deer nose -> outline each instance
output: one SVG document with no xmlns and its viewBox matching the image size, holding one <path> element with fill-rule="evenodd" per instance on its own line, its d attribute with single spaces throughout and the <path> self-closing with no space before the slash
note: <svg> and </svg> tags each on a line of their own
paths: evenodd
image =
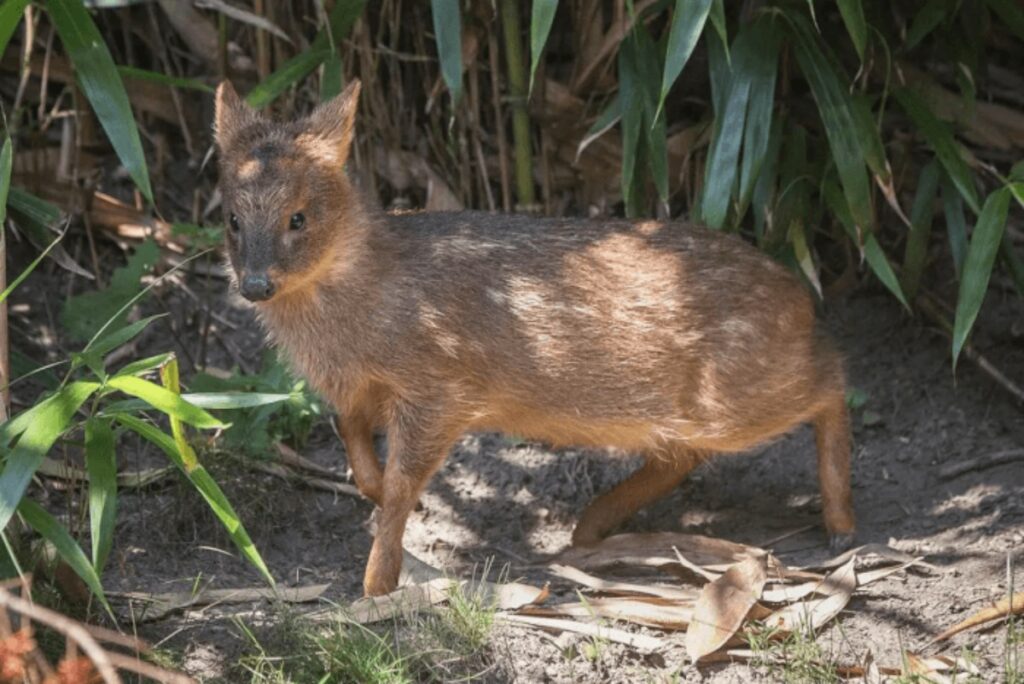
<svg viewBox="0 0 1024 684">
<path fill-rule="evenodd" d="M 243 277 L 240 286 L 240 293 L 247 299 L 251 301 L 264 301 L 269 299 L 274 293 L 276 288 L 268 276 L 264 273 L 258 273 L 256 274 L 248 274 Z"/>
</svg>

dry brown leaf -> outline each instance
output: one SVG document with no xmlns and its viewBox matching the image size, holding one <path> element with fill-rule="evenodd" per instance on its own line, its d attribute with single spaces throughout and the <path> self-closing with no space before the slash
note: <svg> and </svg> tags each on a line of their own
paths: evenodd
<svg viewBox="0 0 1024 684">
<path fill-rule="evenodd" d="M 680 564 L 672 548 L 677 548 L 688 560 L 710 571 L 724 571 L 734 564 L 749 558 L 763 558 L 767 555 L 763 549 L 721 539 L 691 534 L 664 532 L 660 533 L 639 533 L 614 535 L 591 547 L 571 548 L 560 554 L 558 561 L 585 570 L 590 570 L 620 566 L 657 567 Z M 778 566 L 777 560 L 769 559 L 769 567 Z"/>
<path fill-rule="evenodd" d="M 695 601 L 698 593 L 696 589 L 672 587 L 660 584 L 642 584 L 604 580 L 570 566 L 554 564 L 548 567 L 552 574 L 577 583 L 595 591 L 603 593 L 632 595 L 636 594 L 652 596 L 669 599 Z"/>
<path fill-rule="evenodd" d="M 799 570 L 830 570 L 844 565 L 850 560 L 856 557 L 863 559 L 873 555 L 888 560 L 904 563 L 919 562 L 920 559 L 882 544 L 872 543 L 853 548 L 824 562 L 797 568 Z"/>
<path fill-rule="evenodd" d="M 815 593 L 823 595 L 825 598 L 802 601 L 784 607 L 774 612 L 765 619 L 765 624 L 771 628 L 776 628 L 784 632 L 792 632 L 803 624 L 816 630 L 834 618 L 847 604 L 857 586 L 857 577 L 855 570 L 856 557 L 851 557 L 844 565 L 826 577 L 815 589 Z"/>
<path fill-rule="evenodd" d="M 989 622 L 1007 617 L 1024 613 L 1024 592 L 1019 592 L 1010 597 L 1006 597 L 979 611 L 933 638 L 930 643 L 946 640 L 959 633 L 985 624 Z"/>
<path fill-rule="evenodd" d="M 368 624 L 393 618 L 398 615 L 410 614 L 443 602 L 448 599 L 448 592 L 453 580 L 440 577 L 421 584 L 403 586 L 386 595 L 380 596 L 368 596 L 357 600 L 348 606 L 347 617 L 362 624 Z M 336 617 L 333 613 L 328 617 Z"/>
<path fill-rule="evenodd" d="M 326 583 L 301 587 L 259 587 L 228 589 L 204 589 L 194 592 L 174 592 L 161 594 L 141 592 L 107 593 L 110 597 L 142 602 L 149 605 L 141 615 L 133 615 L 133 619 L 144 621 L 151 621 L 159 619 L 172 612 L 203 605 L 247 603 L 264 600 L 298 603 L 310 602 L 319 599 L 330 585 Z"/>
<path fill-rule="evenodd" d="M 524 615 L 498 613 L 497 619 L 513 624 L 526 625 L 551 630 L 578 633 L 622 644 L 645 651 L 654 651 L 663 649 L 666 645 L 663 640 L 650 636 L 628 632 L 620 629 L 610 628 L 599 625 L 568 620 Z"/>
<path fill-rule="evenodd" d="M 527 608 L 520 613 L 541 616 L 560 616 L 578 618 L 600 618 L 618 620 L 668 630 L 685 630 L 692 620 L 693 612 L 693 604 L 671 600 L 648 597 L 599 597 L 583 601 L 556 605 L 542 608 Z"/>
<path fill-rule="evenodd" d="M 695 662 L 723 646 L 736 632 L 753 606 L 757 603 L 767 578 L 767 555 L 755 558 L 748 558 L 732 566 L 720 577 L 704 586 L 694 608 L 693 621 L 686 635 L 686 647 L 688 655 Z"/>
<path fill-rule="evenodd" d="M 765 588 L 762 593 L 762 600 L 769 603 L 788 603 L 799 600 L 813 593 L 820 584 L 823 578 L 795 585 L 773 584 L 771 588 Z"/>
</svg>

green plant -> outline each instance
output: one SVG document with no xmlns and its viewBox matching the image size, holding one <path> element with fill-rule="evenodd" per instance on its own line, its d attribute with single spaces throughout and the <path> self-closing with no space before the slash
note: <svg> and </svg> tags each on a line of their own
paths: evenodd
<svg viewBox="0 0 1024 684">
<path fill-rule="evenodd" d="M 299 449 L 304 445 L 314 423 L 324 412 L 322 401 L 308 388 L 304 380 L 295 378 L 273 350 L 263 354 L 260 371 L 250 375 L 236 372 L 225 378 L 203 373 L 197 374 L 192 381 L 193 390 L 200 393 L 234 392 L 286 396 L 284 401 L 257 405 L 234 412 L 232 425 L 223 433 L 221 445 L 225 448 L 253 456 L 266 456 L 272 454 L 276 443 L 284 441 Z"/>
<path fill-rule="evenodd" d="M 750 648 L 755 654 L 753 665 L 767 669 L 776 678 L 789 684 L 814 684 L 841 681 L 833 657 L 819 643 L 814 632 L 804 626 L 792 632 L 782 633 L 771 627 L 761 625 L 749 628 L 746 637 Z"/>
</svg>

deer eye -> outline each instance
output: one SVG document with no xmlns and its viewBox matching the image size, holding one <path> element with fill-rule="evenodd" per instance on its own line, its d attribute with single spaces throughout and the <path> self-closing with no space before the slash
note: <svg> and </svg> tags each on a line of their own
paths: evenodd
<svg viewBox="0 0 1024 684">
<path fill-rule="evenodd" d="M 240 223 L 238 217 L 232 212 L 229 217 L 229 222 L 230 228 L 233 233 L 238 233 L 240 230 Z"/>
<path fill-rule="evenodd" d="M 291 230 L 299 230 L 303 228 L 305 224 L 305 216 L 301 213 L 297 212 L 291 216 L 289 226 Z"/>
</svg>

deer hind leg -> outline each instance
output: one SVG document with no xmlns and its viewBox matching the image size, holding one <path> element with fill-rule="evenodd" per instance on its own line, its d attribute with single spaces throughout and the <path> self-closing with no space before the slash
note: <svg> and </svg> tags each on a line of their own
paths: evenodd
<svg viewBox="0 0 1024 684">
<path fill-rule="evenodd" d="M 851 440 L 849 418 L 842 386 L 833 391 L 813 419 L 816 437 L 818 470 L 825 526 L 830 536 L 830 548 L 836 552 L 844 550 L 852 545 L 855 529 L 855 519 L 852 505 L 850 467 Z"/>
<path fill-rule="evenodd" d="M 584 512 L 573 533 L 572 542 L 574 546 L 585 546 L 595 544 L 642 508 L 670 493 L 702 460 L 700 453 L 674 445 L 668 452 L 647 454 L 644 464 L 632 475 L 609 491 L 594 499 Z"/>
</svg>

